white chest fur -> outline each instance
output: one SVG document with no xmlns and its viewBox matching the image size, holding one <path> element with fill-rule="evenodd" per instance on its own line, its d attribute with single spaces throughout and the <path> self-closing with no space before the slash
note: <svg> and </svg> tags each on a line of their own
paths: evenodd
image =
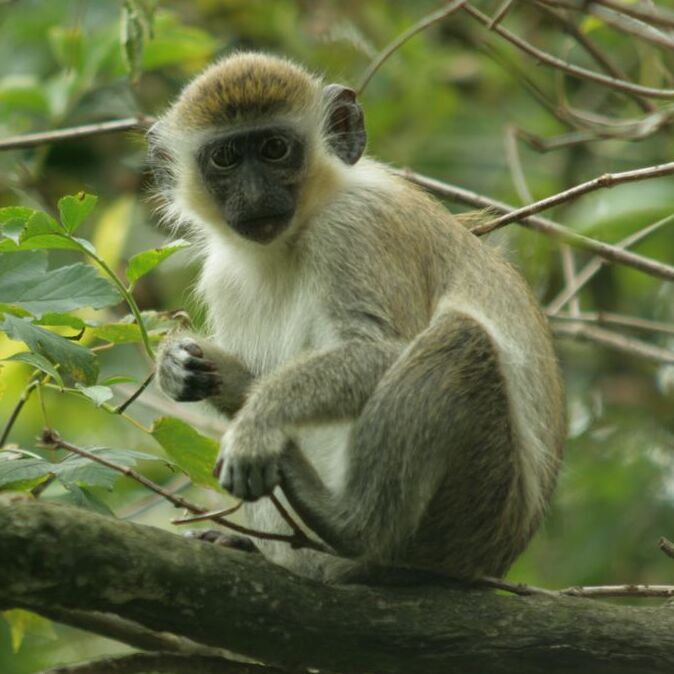
<svg viewBox="0 0 674 674">
<path fill-rule="evenodd" d="M 222 245 L 212 247 L 206 259 L 198 290 L 207 307 L 212 340 L 227 352 L 237 356 L 258 376 L 265 376 L 304 352 L 325 348 L 337 342 L 336 334 L 322 305 L 320 284 L 309 277 L 297 262 L 255 250 L 254 256 L 246 250 Z M 302 448 L 330 489 L 340 489 L 345 471 L 345 453 L 350 421 L 297 429 Z"/>
</svg>

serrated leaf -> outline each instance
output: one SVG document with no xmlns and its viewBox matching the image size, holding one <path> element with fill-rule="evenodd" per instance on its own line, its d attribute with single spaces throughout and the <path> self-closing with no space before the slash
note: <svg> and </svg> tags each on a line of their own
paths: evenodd
<svg viewBox="0 0 674 674">
<path fill-rule="evenodd" d="M 108 400 L 112 398 L 114 394 L 112 390 L 107 386 L 99 385 L 85 387 L 79 384 L 75 385 L 84 395 L 90 399 L 99 407 Z"/>
<path fill-rule="evenodd" d="M 214 440 L 203 435 L 184 421 L 173 417 L 163 417 L 155 420 L 151 432 L 153 436 L 179 468 L 185 472 L 195 484 L 203 485 L 215 489 L 219 489 L 219 485 L 212 472 L 218 453 L 218 443 Z"/>
<path fill-rule="evenodd" d="M 21 241 L 18 245 L 10 239 L 5 239 L 0 242 L 0 252 L 8 252 L 26 251 L 44 249 L 56 249 L 79 250 L 79 246 L 73 241 L 62 235 L 53 234 L 31 236 L 27 241 Z"/>
<path fill-rule="evenodd" d="M 98 199 L 95 195 L 87 194 L 81 191 L 78 195 L 63 196 L 58 202 L 58 208 L 62 225 L 68 233 L 74 232 L 90 214 L 96 206 Z"/>
<path fill-rule="evenodd" d="M 17 318 L 10 315 L 5 315 L 5 319 L 0 325 L 0 329 L 7 333 L 10 338 L 24 342 L 34 352 L 44 356 L 53 364 L 59 364 L 62 373 L 67 373 L 76 380 L 88 385 L 94 384 L 98 374 L 98 362 L 95 354 L 82 346 L 32 324 L 26 320 Z"/>
<path fill-rule="evenodd" d="M 28 220 L 36 211 L 33 209 L 27 207 L 17 206 L 6 207 L 0 208 L 0 225 L 4 226 L 8 221 L 19 220 L 25 224 Z"/>
<path fill-rule="evenodd" d="M 61 235 L 61 231 L 57 222 L 49 215 L 41 211 L 34 211 L 27 221 L 21 237 L 21 242 L 25 241 L 35 236 L 51 234 L 57 234 Z"/>
<path fill-rule="evenodd" d="M 0 299 L 4 302 L 22 307 L 39 318 L 48 311 L 62 313 L 84 307 L 101 308 L 119 303 L 122 299 L 117 290 L 92 267 L 82 263 L 47 271 L 47 259 L 44 253 L 34 251 L 15 254 L 0 254 Z"/>
<path fill-rule="evenodd" d="M 187 241 L 180 239 L 169 243 L 161 247 L 143 251 L 131 257 L 129 261 L 126 274 L 130 283 L 133 284 L 144 275 L 148 273 L 164 260 L 178 251 L 187 247 L 191 244 Z"/>
<path fill-rule="evenodd" d="M 6 361 L 23 362 L 51 376 L 61 388 L 64 384 L 60 374 L 53 364 L 43 356 L 39 354 L 31 352 L 21 352 L 4 359 Z"/>
</svg>

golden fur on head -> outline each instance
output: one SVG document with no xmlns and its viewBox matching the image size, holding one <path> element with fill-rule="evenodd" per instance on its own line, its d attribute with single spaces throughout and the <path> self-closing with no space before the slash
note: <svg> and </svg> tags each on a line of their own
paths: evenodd
<svg viewBox="0 0 674 674">
<path fill-rule="evenodd" d="M 209 68 L 185 89 L 176 105 L 177 117 L 193 128 L 203 128 L 258 118 L 272 114 L 289 113 L 301 110 L 313 102 L 321 85 L 320 81 L 303 68 L 287 60 L 260 53 L 240 52 L 225 58 Z"/>
</svg>

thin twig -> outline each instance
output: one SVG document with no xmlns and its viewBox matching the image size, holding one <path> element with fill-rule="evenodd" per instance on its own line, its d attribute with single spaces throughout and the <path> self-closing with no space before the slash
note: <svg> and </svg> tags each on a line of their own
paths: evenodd
<svg viewBox="0 0 674 674">
<path fill-rule="evenodd" d="M 82 138 L 130 130 L 145 130 L 155 121 L 152 117 L 137 117 L 117 120 L 49 131 L 25 134 L 0 139 L 0 151 L 28 148 Z"/>
<path fill-rule="evenodd" d="M 528 216 L 519 223 L 528 228 L 545 234 L 565 242 L 576 248 L 588 251 L 606 260 L 634 268 L 650 275 L 668 280 L 674 280 L 674 268 L 646 257 L 634 254 L 615 246 L 579 234 L 546 218 L 538 216 Z M 515 210 L 512 206 L 469 190 L 418 174 L 409 170 L 399 170 L 394 172 L 412 182 L 426 188 L 438 195 L 480 208 L 493 210 L 504 213 L 510 213 Z"/>
<path fill-rule="evenodd" d="M 503 20 L 510 10 L 515 0 L 504 0 L 501 6 L 497 10 L 492 17 L 488 27 L 491 30 L 496 26 Z"/>
<path fill-rule="evenodd" d="M 0 449 L 4 446 L 15 423 L 19 415 L 34 389 L 38 387 L 40 383 L 38 379 L 35 379 L 28 384 L 20 396 L 7 421 L 0 437 Z"/>
<path fill-rule="evenodd" d="M 501 590 L 522 596 L 531 596 L 536 595 L 554 597 L 568 596 L 583 598 L 630 597 L 646 597 L 667 598 L 674 597 L 674 586 L 668 585 L 632 584 L 596 586 L 574 586 L 556 590 L 551 590 L 526 584 L 513 582 L 491 577 L 484 577 L 475 580 L 474 584 Z"/>
<path fill-rule="evenodd" d="M 604 22 L 608 25 L 622 32 L 633 36 L 637 38 L 670 50 L 674 47 L 674 39 L 660 30 L 640 20 L 625 15 L 610 8 L 601 6 L 593 3 L 589 7 L 590 13 Z"/>
<path fill-rule="evenodd" d="M 123 402 L 121 404 L 114 408 L 114 413 L 118 414 L 122 414 L 145 390 L 152 381 L 155 374 L 154 369 L 150 373 L 141 384 L 136 391 Z"/>
<path fill-rule="evenodd" d="M 577 185 L 571 188 L 518 209 L 477 227 L 472 230 L 474 234 L 481 235 L 486 234 L 510 223 L 551 208 L 560 204 L 574 199 L 589 192 L 604 188 L 610 188 L 620 184 L 665 176 L 674 174 L 674 161 L 665 164 L 616 173 L 606 173 L 591 180 Z"/>
<path fill-rule="evenodd" d="M 145 477 L 131 468 L 117 464 L 101 456 L 74 445 L 64 440 L 54 431 L 50 429 L 45 429 L 42 434 L 42 442 L 47 447 L 65 449 L 119 472 L 139 483 L 148 489 L 160 495 L 177 507 L 182 508 L 196 514 L 202 514 L 207 512 L 205 508 L 195 505 L 177 494 L 168 492 L 159 485 Z M 308 548 L 324 552 L 328 552 L 327 548 L 322 544 L 308 537 L 302 532 L 291 536 L 258 531 L 247 528 L 215 515 L 211 520 L 229 529 L 254 538 L 286 542 L 294 548 Z"/>
<path fill-rule="evenodd" d="M 638 339 L 629 337 L 603 328 L 577 323 L 553 323 L 553 332 L 559 335 L 596 342 L 614 350 L 645 358 L 659 363 L 674 364 L 674 351 L 656 346 Z"/>
<path fill-rule="evenodd" d="M 171 520 L 172 524 L 187 524 L 207 520 L 216 517 L 224 517 L 232 514 L 238 511 L 243 506 L 243 501 L 239 501 L 236 505 L 223 509 L 206 512 L 202 514 L 179 518 Z"/>
<path fill-rule="evenodd" d="M 389 43 L 372 61 L 364 73 L 356 90 L 358 95 L 361 95 L 369 82 L 374 75 L 388 58 L 411 38 L 418 33 L 449 16 L 457 11 L 464 5 L 467 0 L 451 0 L 446 6 L 427 15 Z"/>
<path fill-rule="evenodd" d="M 599 257 L 595 257 L 586 264 L 581 271 L 576 274 L 574 284 L 566 287 L 550 302 L 546 309 L 549 315 L 554 315 L 586 285 L 606 263 L 606 259 Z M 674 221 L 674 213 L 653 223 L 646 227 L 631 234 L 624 239 L 618 242 L 615 246 L 620 249 L 625 249 L 634 245 L 667 224 Z"/>
<path fill-rule="evenodd" d="M 597 0 L 593 3 L 582 0 L 575 2 L 572 0 L 538 0 L 554 7 L 561 7 L 574 11 L 585 12 L 589 4 L 600 4 L 632 17 L 639 19 L 647 23 L 658 25 L 669 28 L 674 28 L 674 14 L 663 8 L 657 7 L 655 5 L 633 4 L 629 4 L 616 0 Z"/>
<path fill-rule="evenodd" d="M 596 323 L 602 325 L 613 325 L 674 335 L 674 324 L 666 323 L 630 316 L 608 312 L 599 311 L 601 312 L 587 312 L 563 314 L 564 313 L 549 313 L 550 318 L 557 320 L 574 322 Z"/>
<path fill-rule="evenodd" d="M 601 84 L 626 93 L 637 94 L 645 97 L 667 99 L 674 98 L 674 89 L 661 89 L 639 85 L 631 82 L 606 75 L 571 64 L 535 47 L 528 42 L 500 26 L 493 27 L 493 31 L 526 53 L 540 61 L 574 76 Z M 490 21 L 489 17 L 468 3 L 462 6 L 464 11 L 488 28 Z"/>
<path fill-rule="evenodd" d="M 533 0 L 533 4 L 558 20 L 567 32 L 595 61 L 605 72 L 615 79 L 626 80 L 627 78 L 626 74 L 605 55 L 599 47 L 572 21 L 562 12 L 558 11 L 544 2 L 544 0 Z M 657 110 L 656 106 L 650 101 L 645 99 L 638 95 L 634 94 L 630 94 L 635 102 L 646 112 L 653 112 Z"/>
<path fill-rule="evenodd" d="M 287 674 L 288 670 L 282 670 L 276 667 L 269 667 L 264 665 L 248 664 L 213 656 L 159 652 L 146 652 L 110 657 L 105 657 L 98 660 L 76 664 L 60 666 L 43 671 L 42 674 L 139 674 L 143 672 L 153 672 L 160 674 Z"/>
</svg>

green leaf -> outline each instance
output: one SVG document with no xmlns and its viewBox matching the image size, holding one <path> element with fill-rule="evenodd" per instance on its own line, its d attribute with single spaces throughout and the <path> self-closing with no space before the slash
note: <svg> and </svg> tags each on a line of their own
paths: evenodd
<svg viewBox="0 0 674 674">
<path fill-rule="evenodd" d="M 28 219 L 23 233 L 21 237 L 21 242 L 36 236 L 46 235 L 55 233 L 61 235 L 62 233 L 58 223 L 49 215 L 41 211 L 34 211 Z"/>
<path fill-rule="evenodd" d="M 212 58 L 218 46 L 218 42 L 207 32 L 199 28 L 192 26 L 185 25 L 177 15 L 167 11 L 159 11 L 156 16 L 154 37 L 150 42 L 146 43 L 143 56 L 143 68 L 148 71 L 171 65 L 178 65 L 184 68 L 203 66 Z"/>
<path fill-rule="evenodd" d="M 0 254 L 0 296 L 3 302 L 20 306 L 39 318 L 46 312 L 63 313 L 83 307 L 101 308 L 119 303 L 122 299 L 117 290 L 105 279 L 99 276 L 95 269 L 89 265 L 79 263 L 47 272 L 47 256 L 41 252 L 22 252 L 17 254 Z"/>
<path fill-rule="evenodd" d="M 2 235 L 11 240 L 18 245 L 20 242 L 20 238 L 25 226 L 25 221 L 19 218 L 13 218 L 5 223 L 2 227 Z"/>
<path fill-rule="evenodd" d="M 35 321 L 35 325 L 58 326 L 70 327 L 75 330 L 80 331 L 84 330 L 89 324 L 80 318 L 71 314 L 54 312 L 45 312 L 39 320 Z"/>
<path fill-rule="evenodd" d="M 26 634 L 36 635 L 43 639 L 56 640 L 57 636 L 54 631 L 51 621 L 36 614 L 22 609 L 11 609 L 0 613 L 9 626 L 13 653 L 18 653 L 24 640 Z"/>
<path fill-rule="evenodd" d="M 132 256 L 129 261 L 126 274 L 130 283 L 134 284 L 140 278 L 149 272 L 165 259 L 172 255 L 176 252 L 189 246 L 190 242 L 180 239 L 169 243 L 164 246 L 144 251 Z"/>
<path fill-rule="evenodd" d="M 95 207 L 98 199 L 96 196 L 82 192 L 72 196 L 64 196 L 58 202 L 58 208 L 62 224 L 68 233 L 74 232 L 90 214 Z"/>
<path fill-rule="evenodd" d="M 19 206 L 12 206 L 0 208 L 0 225 L 4 226 L 7 222 L 18 219 L 25 224 L 28 220 L 36 211 L 30 208 Z"/>
<path fill-rule="evenodd" d="M 51 376 L 61 388 L 64 384 L 60 374 L 53 364 L 43 356 L 39 354 L 31 352 L 21 352 L 4 359 L 6 361 L 23 362 Z"/>
<path fill-rule="evenodd" d="M 117 344 L 126 343 L 135 343 L 141 341 L 141 335 L 138 326 L 134 321 L 134 317 L 130 314 L 127 320 L 92 327 L 91 332 L 96 338 Z M 151 340 L 156 341 L 160 340 L 171 328 L 175 327 L 175 320 L 166 317 L 164 313 L 152 311 L 143 311 L 141 315 L 147 332 Z"/>
<path fill-rule="evenodd" d="M 128 383 L 138 383 L 137 379 L 133 377 L 120 375 L 121 376 L 112 376 L 107 378 L 102 381 L 102 385 L 108 386 L 112 386 L 117 384 Z"/>
<path fill-rule="evenodd" d="M 52 474 L 54 465 L 47 461 L 41 459 L 25 458 L 18 459 L 0 460 L 0 489 L 7 489 L 12 485 L 19 482 L 32 480 Z"/>
<path fill-rule="evenodd" d="M 36 77 L 24 75 L 10 75 L 0 80 L 0 109 L 4 108 L 13 111 L 24 110 L 30 113 L 46 114 L 49 110 L 49 103 L 42 84 Z"/>
<path fill-rule="evenodd" d="M 54 364 L 59 364 L 62 372 L 69 374 L 75 379 L 85 384 L 94 384 L 98 374 L 98 364 L 95 354 L 82 346 L 32 324 L 27 321 L 7 314 L 0 327 L 10 338 L 24 342 L 32 351 L 45 357 Z"/>
<path fill-rule="evenodd" d="M 114 513 L 105 502 L 87 488 L 73 483 L 65 483 L 64 485 L 68 491 L 70 496 L 69 501 L 76 506 L 91 511 L 108 516 L 115 516 Z"/>
<path fill-rule="evenodd" d="M 212 472 L 217 456 L 219 447 L 216 441 L 201 434 L 190 425 L 174 417 L 163 417 L 155 420 L 151 433 L 175 464 L 188 475 L 193 483 L 216 489 L 220 489 L 217 480 L 213 477 Z"/>
<path fill-rule="evenodd" d="M 85 387 L 79 384 L 75 385 L 82 393 L 96 404 L 96 407 L 100 407 L 103 403 L 112 398 L 114 394 L 112 390 L 107 386 L 100 385 Z"/>
</svg>

